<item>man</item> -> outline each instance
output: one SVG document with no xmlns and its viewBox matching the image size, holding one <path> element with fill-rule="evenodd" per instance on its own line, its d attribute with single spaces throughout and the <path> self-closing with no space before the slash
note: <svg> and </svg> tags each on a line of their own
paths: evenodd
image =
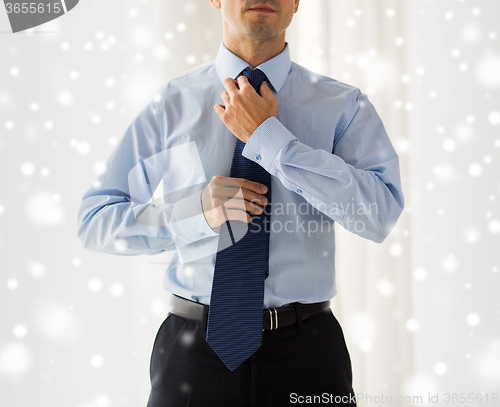
<svg viewBox="0 0 500 407">
<path fill-rule="evenodd" d="M 151 360 L 151 390 L 148 407 L 185 406 L 280 406 L 307 402 L 355 405 L 350 358 L 340 325 L 329 308 L 329 300 L 336 294 L 334 259 L 334 221 L 350 231 L 375 242 L 382 242 L 393 228 L 404 207 L 399 170 L 399 159 L 372 104 L 357 88 L 314 73 L 292 62 L 284 34 L 299 6 L 299 0 L 210 0 L 213 7 L 222 11 L 223 39 L 216 59 L 167 81 L 132 123 L 107 162 L 107 169 L 83 198 L 79 214 L 79 236 L 87 249 L 121 255 L 156 254 L 176 250 L 164 277 L 164 289 L 174 294 L 171 311 L 160 327 L 154 342 Z M 151 196 L 161 182 L 166 190 L 162 202 Z"/>
</svg>

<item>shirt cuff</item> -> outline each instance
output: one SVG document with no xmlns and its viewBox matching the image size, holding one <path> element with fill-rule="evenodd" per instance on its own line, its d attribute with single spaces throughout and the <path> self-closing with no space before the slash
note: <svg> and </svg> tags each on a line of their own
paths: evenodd
<svg viewBox="0 0 500 407">
<path fill-rule="evenodd" d="M 180 238 L 184 244 L 188 244 L 206 237 L 218 236 L 218 233 L 209 226 L 204 215 L 201 203 L 201 194 L 203 190 L 185 198 L 181 199 L 174 204 L 171 228 L 175 236 L 176 242 Z"/>
<path fill-rule="evenodd" d="M 292 141 L 297 139 L 274 115 L 263 122 L 250 137 L 242 151 L 243 156 L 259 164 L 270 173 L 274 175 L 272 171 L 273 163 L 281 149 Z"/>
</svg>

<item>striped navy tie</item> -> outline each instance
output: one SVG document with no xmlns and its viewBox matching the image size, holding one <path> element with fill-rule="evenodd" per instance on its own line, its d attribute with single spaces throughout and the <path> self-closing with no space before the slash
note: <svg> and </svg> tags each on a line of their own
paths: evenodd
<svg viewBox="0 0 500 407">
<path fill-rule="evenodd" d="M 250 225 L 240 221 L 230 221 L 234 228 L 238 224 L 249 229 L 240 240 L 234 242 L 234 234 L 228 221 L 221 226 L 213 280 L 207 327 L 207 341 L 219 357 L 232 372 L 260 347 L 262 339 L 264 283 L 269 271 L 269 245 L 271 189 L 271 175 L 258 164 L 241 155 L 245 144 L 237 138 L 229 177 L 246 179 L 266 185 L 268 189 L 266 196 L 268 203 L 261 215 L 249 213 L 252 218 Z M 260 83 L 267 79 L 264 73 L 258 69 L 247 68 L 239 75 L 245 75 L 259 94 Z"/>
</svg>

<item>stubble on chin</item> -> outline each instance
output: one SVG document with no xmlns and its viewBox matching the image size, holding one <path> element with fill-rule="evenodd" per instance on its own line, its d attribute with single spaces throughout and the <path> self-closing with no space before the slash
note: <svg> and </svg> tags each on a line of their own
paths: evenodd
<svg viewBox="0 0 500 407">
<path fill-rule="evenodd" d="M 275 35 L 276 27 L 267 21 L 267 16 L 263 15 L 259 16 L 254 21 L 246 23 L 246 29 L 247 33 L 253 36 L 263 38 L 267 38 Z"/>
</svg>

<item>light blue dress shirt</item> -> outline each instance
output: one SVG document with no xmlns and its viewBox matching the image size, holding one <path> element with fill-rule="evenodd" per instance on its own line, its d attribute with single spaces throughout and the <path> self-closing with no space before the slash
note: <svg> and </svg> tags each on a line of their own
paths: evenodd
<svg viewBox="0 0 500 407">
<path fill-rule="evenodd" d="M 374 242 L 382 242 L 394 227 L 404 207 L 398 156 L 373 105 L 358 88 L 315 73 L 291 61 L 288 42 L 280 54 L 258 66 L 266 75 L 279 104 L 277 115 L 264 121 L 247 142 L 243 151 L 245 157 L 258 163 L 272 175 L 269 276 L 265 282 L 264 308 L 275 307 L 294 302 L 313 303 L 331 299 L 336 294 L 335 273 L 335 221 L 349 231 Z M 223 80 L 228 77 L 235 78 L 248 64 L 233 54 L 221 43 L 216 59 L 176 76 L 159 87 L 132 122 L 106 162 L 106 171 L 99 176 L 84 195 L 78 215 L 78 235 L 86 249 L 117 255 L 154 255 L 167 251 L 175 251 L 164 275 L 163 286 L 166 291 L 209 305 L 220 226 L 213 231 L 206 221 L 201 206 L 201 192 L 214 175 L 229 177 L 236 139 L 218 117 L 213 107 L 222 102 Z M 243 252 L 240 261 L 247 261 Z"/>
</svg>

